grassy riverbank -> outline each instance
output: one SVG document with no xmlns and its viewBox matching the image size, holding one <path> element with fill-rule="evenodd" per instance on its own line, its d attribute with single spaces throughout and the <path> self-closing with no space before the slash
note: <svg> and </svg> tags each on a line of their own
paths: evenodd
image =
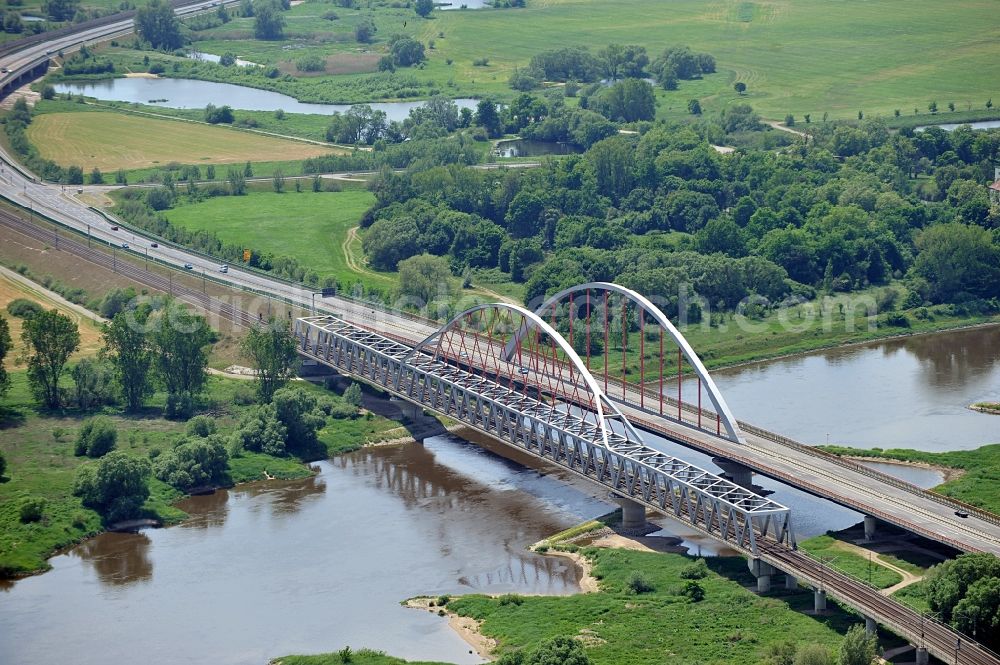
<svg viewBox="0 0 1000 665">
<path fill-rule="evenodd" d="M 1000 493 L 997 489 L 1000 482 L 1000 444 L 991 444 L 976 449 L 941 452 L 931 452 L 908 449 L 862 449 L 839 446 L 819 446 L 825 451 L 844 456 L 892 460 L 962 470 L 963 474 L 934 488 L 938 492 L 1000 515 Z"/>
<path fill-rule="evenodd" d="M 98 513 L 84 507 L 71 491 L 77 468 L 91 460 L 73 455 L 75 437 L 86 415 L 70 409 L 58 414 L 39 410 L 30 396 L 25 371 L 12 371 L 12 390 L 0 402 L 0 449 L 7 461 L 6 477 L 0 484 L 0 578 L 45 570 L 47 558 L 60 549 L 100 532 L 103 528 Z M 147 410 L 135 416 L 126 416 L 113 409 L 104 409 L 119 430 L 117 448 L 135 456 L 144 457 L 169 448 L 185 434 L 186 423 L 166 420 L 161 416 L 165 396 L 159 393 L 151 398 Z M 251 382 L 212 376 L 200 411 L 213 417 L 221 434 L 232 430 L 252 398 Z M 365 442 L 381 440 L 384 434 L 398 427 L 398 423 L 375 416 L 329 420 L 319 437 L 331 454 L 359 447 Z M 300 459 L 246 452 L 229 460 L 229 477 L 233 484 L 271 477 L 286 479 L 309 476 L 309 469 Z M 187 517 L 171 504 L 184 495 L 156 478 L 149 479 L 151 494 L 143 509 L 147 516 L 169 524 Z M 44 519 L 23 524 L 20 519 L 20 505 L 28 497 L 45 500 Z M 336 400 L 336 395 L 307 383 L 307 389 L 322 392 Z"/>
</svg>

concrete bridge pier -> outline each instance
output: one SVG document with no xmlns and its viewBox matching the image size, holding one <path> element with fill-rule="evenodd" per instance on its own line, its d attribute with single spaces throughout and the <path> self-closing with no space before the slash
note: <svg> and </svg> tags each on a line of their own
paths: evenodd
<svg viewBox="0 0 1000 665">
<path fill-rule="evenodd" d="M 610 496 L 612 500 L 619 504 L 622 510 L 622 529 L 640 529 L 644 527 L 646 523 L 646 507 L 642 504 L 626 497 L 611 492 Z"/>
<path fill-rule="evenodd" d="M 915 665 L 928 665 L 929 661 L 929 656 L 926 647 L 916 647 L 915 654 Z"/>
<path fill-rule="evenodd" d="M 769 592 L 771 587 L 771 577 L 782 572 L 759 559 L 748 559 L 748 566 L 751 573 L 756 577 L 758 593 L 763 594 Z"/>
<path fill-rule="evenodd" d="M 864 539 L 869 542 L 875 538 L 876 532 L 877 519 L 875 517 L 866 515 L 864 518 Z"/>
<path fill-rule="evenodd" d="M 415 404 L 403 399 L 393 396 L 389 400 L 396 405 L 400 410 L 404 419 L 411 422 L 419 421 L 423 416 L 423 410 L 422 406 Z"/>
<path fill-rule="evenodd" d="M 752 483 L 753 471 L 749 467 L 729 459 L 721 457 L 714 457 L 712 461 L 723 470 L 723 477 L 740 486 L 748 489 L 752 487 Z"/>
<path fill-rule="evenodd" d="M 827 610 L 827 599 L 825 590 L 815 589 L 814 592 L 814 611 L 817 613 L 823 612 Z"/>
<path fill-rule="evenodd" d="M 785 590 L 796 590 L 798 587 L 798 580 L 792 575 L 788 573 L 785 573 Z"/>
<path fill-rule="evenodd" d="M 876 634 L 877 630 L 877 624 L 874 618 L 869 617 L 865 617 L 865 627 L 866 633 L 870 636 Z"/>
</svg>

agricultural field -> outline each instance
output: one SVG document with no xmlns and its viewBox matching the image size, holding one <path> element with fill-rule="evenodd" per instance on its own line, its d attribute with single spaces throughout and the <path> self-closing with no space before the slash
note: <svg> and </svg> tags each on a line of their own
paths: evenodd
<svg viewBox="0 0 1000 665">
<path fill-rule="evenodd" d="M 236 131 L 226 128 L 170 120 L 100 112 L 47 113 L 37 116 L 28 129 L 28 137 L 43 157 L 62 165 L 79 165 L 88 172 L 95 167 L 106 173 L 120 169 L 131 170 L 176 162 L 198 165 L 236 163 L 261 160 L 275 161 L 296 160 L 327 154 L 332 150 L 324 146 Z"/>
</svg>

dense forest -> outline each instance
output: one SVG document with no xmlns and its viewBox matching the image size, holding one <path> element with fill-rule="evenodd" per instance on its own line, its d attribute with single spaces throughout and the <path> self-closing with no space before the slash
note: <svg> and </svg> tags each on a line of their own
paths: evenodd
<svg viewBox="0 0 1000 665">
<path fill-rule="evenodd" d="M 764 296 L 771 304 L 789 296 L 810 297 L 818 290 L 846 292 L 902 280 L 906 287 L 906 307 L 945 302 L 962 303 L 979 311 L 995 309 L 1000 291 L 1000 212 L 991 208 L 986 186 L 1000 145 L 1000 132 L 932 129 L 892 133 L 876 119 L 855 125 L 812 124 L 809 139 L 779 151 L 748 149 L 720 155 L 711 144 L 761 127 L 749 106 L 735 106 L 720 117 L 694 124 L 641 124 L 634 134 L 602 132 L 583 154 L 546 162 L 541 168 L 488 172 L 455 164 L 379 175 L 372 187 L 378 202 L 366 217 L 365 250 L 373 267 L 391 270 L 403 259 L 425 253 L 446 257 L 455 275 L 467 269 L 497 269 L 526 284 L 526 301 L 577 282 L 610 279 L 675 302 L 684 283 L 713 307 L 731 308 L 748 295 Z M 525 136 L 566 139 L 563 128 L 585 110 L 549 107 L 543 99 L 526 96 L 504 110 L 508 128 Z"/>
</svg>

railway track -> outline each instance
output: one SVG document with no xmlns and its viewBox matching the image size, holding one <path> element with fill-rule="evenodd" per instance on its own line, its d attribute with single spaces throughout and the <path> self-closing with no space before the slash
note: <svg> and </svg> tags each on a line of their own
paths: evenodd
<svg viewBox="0 0 1000 665">
<path fill-rule="evenodd" d="M 258 317 L 229 303 L 182 284 L 175 283 L 168 278 L 138 267 L 127 261 L 117 261 L 105 252 L 94 248 L 73 238 L 64 235 L 59 237 L 58 250 L 77 256 L 86 261 L 122 275 L 140 284 L 172 295 L 177 299 L 205 310 L 215 312 L 243 328 L 259 323 Z M 53 234 L 7 210 L 0 210 L 0 224 L 29 237 L 48 243 L 53 239 Z"/>
</svg>

